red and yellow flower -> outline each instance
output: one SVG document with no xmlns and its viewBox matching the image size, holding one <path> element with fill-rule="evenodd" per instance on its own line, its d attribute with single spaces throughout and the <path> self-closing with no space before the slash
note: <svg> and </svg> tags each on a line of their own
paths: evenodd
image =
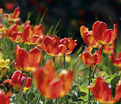
<svg viewBox="0 0 121 104">
<path fill-rule="evenodd" d="M 8 79 L 3 82 L 4 84 L 8 83 L 12 85 L 14 90 L 19 91 L 20 91 L 20 90 L 24 84 L 25 79 L 26 80 L 25 87 L 24 85 L 23 92 L 24 92 L 31 87 L 32 83 L 32 78 L 31 77 L 27 77 L 27 81 L 26 78 L 26 74 L 21 72 L 22 71 L 18 70 L 14 72 L 11 78 L 12 79 Z"/>
<path fill-rule="evenodd" d="M 80 32 L 83 39 L 86 44 L 91 46 L 95 48 L 99 46 L 99 43 L 95 40 L 94 35 L 92 31 L 88 31 L 90 30 L 85 26 L 81 26 L 80 28 Z"/>
<path fill-rule="evenodd" d="M 9 14 L 10 13 L 4 13 L 3 9 L 1 7 L 0 14 L 1 12 L 4 17 L 5 18 L 10 22 L 15 22 L 16 23 L 20 22 L 20 17 L 19 19 L 20 12 L 20 8 L 18 7 L 14 9 L 13 13 Z"/>
<path fill-rule="evenodd" d="M 76 40 L 74 40 L 71 38 L 63 38 L 60 40 L 60 44 L 63 44 L 67 49 L 66 48 L 67 51 L 63 54 L 71 54 L 72 53 L 74 49 L 77 44 L 76 45 Z"/>
<path fill-rule="evenodd" d="M 101 49 L 100 47 L 98 51 L 96 50 L 93 54 L 91 53 L 93 48 L 90 46 L 83 52 L 83 53 L 79 55 L 79 56 L 82 61 L 83 62 L 87 65 L 90 65 L 88 66 L 99 64 L 101 61 Z"/>
<path fill-rule="evenodd" d="M 0 91 L 0 104 L 10 104 L 9 99 L 10 98 L 6 95 L 5 94 L 1 89 Z"/>
<path fill-rule="evenodd" d="M 103 22 L 101 21 L 97 21 L 93 24 L 92 29 L 92 30 L 94 37 L 97 41 L 98 42 L 102 44 L 112 44 L 110 43 L 114 42 L 115 38 L 116 39 L 118 31 L 118 28 L 116 24 L 114 24 L 114 26 L 113 30 L 111 29 L 107 29 L 107 25 Z"/>
<path fill-rule="evenodd" d="M 14 65 L 16 69 L 22 69 L 26 71 L 32 71 L 39 66 L 42 59 L 42 54 L 38 48 L 36 47 L 32 49 L 28 52 L 22 48 L 18 47 L 20 46 L 18 44 L 15 49 L 15 60 Z"/>
<path fill-rule="evenodd" d="M 117 85 L 114 98 L 112 100 L 112 94 L 111 90 L 108 86 L 107 83 L 102 79 L 104 78 L 98 77 L 94 85 L 95 86 L 88 86 L 89 90 L 91 90 L 94 95 L 95 99 L 101 103 L 102 104 L 113 104 L 117 102 L 117 101 L 121 99 L 121 81 L 119 81 L 118 85 Z"/>
<path fill-rule="evenodd" d="M 72 53 L 73 49 L 74 49 L 76 44 L 76 40 L 72 40 L 72 38 L 64 38 L 60 40 L 59 37 L 58 38 L 55 34 L 53 38 L 51 35 L 47 35 L 42 39 L 44 40 L 40 43 L 39 47 L 42 49 L 48 54 L 52 56 L 60 56 L 65 54 L 69 54 Z"/>
<path fill-rule="evenodd" d="M 35 80 L 38 88 L 44 97 L 45 96 L 47 98 L 52 99 L 65 96 L 68 93 L 72 86 L 72 83 L 73 75 L 71 70 L 62 70 L 60 74 L 59 73 L 58 77 L 56 77 L 56 73 L 54 68 L 54 64 L 50 59 L 44 66 L 39 69 L 36 70 L 33 74 Z"/>
<path fill-rule="evenodd" d="M 26 22 L 23 32 L 22 38 L 25 43 L 30 44 L 37 44 L 41 42 L 44 36 L 43 33 L 43 26 L 41 25 L 36 25 L 32 28 L 30 24 Z"/>
<path fill-rule="evenodd" d="M 22 36 L 23 34 L 21 30 L 20 32 L 20 26 L 18 24 L 14 24 L 8 29 L 7 30 L 7 37 L 12 41 L 14 41 L 18 43 L 22 43 L 23 41 Z"/>
</svg>

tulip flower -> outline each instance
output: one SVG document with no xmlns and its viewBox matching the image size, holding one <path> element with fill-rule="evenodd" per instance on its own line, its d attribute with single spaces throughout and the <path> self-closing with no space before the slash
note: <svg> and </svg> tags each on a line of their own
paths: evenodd
<svg viewBox="0 0 121 104">
<path fill-rule="evenodd" d="M 86 44 L 91 46 L 95 48 L 99 46 L 99 44 L 95 39 L 92 31 L 88 31 L 90 30 L 85 26 L 81 26 L 80 28 L 80 32 L 83 39 Z"/>
<path fill-rule="evenodd" d="M 83 62 L 87 65 L 91 66 L 92 65 L 96 65 L 100 63 L 101 61 L 101 49 L 100 47 L 98 51 L 96 50 L 92 55 L 91 53 L 93 48 L 90 46 L 83 52 L 83 53 L 79 55 L 79 56 L 82 61 Z"/>
<path fill-rule="evenodd" d="M 49 36 L 51 35 L 46 35 L 41 43 L 40 43 L 39 47 L 42 49 L 48 54 L 52 56 L 60 56 L 66 54 L 68 54 L 72 53 L 73 49 L 74 49 L 76 44 L 76 40 L 72 40 L 72 38 L 64 38 L 60 40 L 58 39 L 60 38 L 55 35 L 54 37 Z"/>
<path fill-rule="evenodd" d="M 8 96 L 6 95 L 5 94 L 1 89 L 0 92 L 0 104 L 10 104 Z"/>
<path fill-rule="evenodd" d="M 92 29 L 92 30 L 94 37 L 99 43 L 104 44 L 112 44 L 110 43 L 114 42 L 115 38 L 116 39 L 118 31 L 117 25 L 115 23 L 114 26 L 113 30 L 111 29 L 107 29 L 107 25 L 103 22 L 101 21 L 97 21 L 93 24 Z"/>
<path fill-rule="evenodd" d="M 4 10 L 2 13 L 5 18 L 9 21 L 11 22 L 12 21 L 16 23 L 20 22 L 20 17 L 19 19 L 20 12 L 20 8 L 18 7 L 16 8 L 15 8 L 12 14 L 6 13 L 4 13 Z"/>
<path fill-rule="evenodd" d="M 20 90 L 24 84 L 25 79 L 26 80 L 25 87 L 24 85 L 23 92 L 24 92 L 31 87 L 32 83 L 32 78 L 31 77 L 27 77 L 27 81 L 26 78 L 26 74 L 21 72 L 22 71 L 18 70 L 14 72 L 11 78 L 12 79 L 8 79 L 3 82 L 3 84 L 4 84 L 8 83 L 12 85 L 14 90 L 19 91 L 20 91 Z"/>
<path fill-rule="evenodd" d="M 104 78 L 98 77 L 94 85 L 95 86 L 88 86 L 89 90 L 91 90 L 94 95 L 95 99 L 102 104 L 113 104 L 117 102 L 117 101 L 121 99 L 121 82 L 120 80 L 118 85 L 117 85 L 114 98 L 112 100 L 112 94 L 111 90 L 108 86 L 107 83 L 102 79 Z"/>
<path fill-rule="evenodd" d="M 71 38 L 62 38 L 60 41 L 60 43 L 64 45 L 67 49 L 68 50 L 64 53 L 67 54 L 71 54 L 77 44 L 76 45 L 76 40 L 74 40 Z"/>
<path fill-rule="evenodd" d="M 7 28 L 7 37 L 12 41 L 14 41 L 18 43 L 22 43 L 23 42 L 22 37 L 23 33 L 19 30 L 20 26 L 17 24 L 12 25 L 8 30 Z"/>
<path fill-rule="evenodd" d="M 42 54 L 37 47 L 36 47 L 32 49 L 28 52 L 22 48 L 18 47 L 20 46 L 18 44 L 15 49 L 15 60 L 14 65 L 16 69 L 22 69 L 26 71 L 32 71 L 39 66 L 42 59 Z"/>
<path fill-rule="evenodd" d="M 18 7 L 16 8 L 15 8 L 12 15 L 12 19 L 17 19 L 19 17 L 20 13 L 20 8 Z"/>
<path fill-rule="evenodd" d="M 114 50 L 113 52 L 109 57 L 112 62 L 114 66 L 121 68 L 121 53 L 120 51 L 116 57 L 115 59 Z"/>
<path fill-rule="evenodd" d="M 43 26 L 41 25 L 36 25 L 32 28 L 30 24 L 26 22 L 23 32 L 23 33 L 22 37 L 24 42 L 28 44 L 37 44 L 41 42 L 44 36 L 43 33 Z"/>
<path fill-rule="evenodd" d="M 47 98 L 52 99 L 65 96 L 68 93 L 72 86 L 72 81 L 73 75 L 71 70 L 62 70 L 61 73 L 57 76 L 59 77 L 56 77 L 56 73 L 54 68 L 54 64 L 50 59 L 44 66 L 39 69 L 36 70 L 33 74 L 35 80 L 38 88 L 44 97 L 45 96 Z"/>
</svg>

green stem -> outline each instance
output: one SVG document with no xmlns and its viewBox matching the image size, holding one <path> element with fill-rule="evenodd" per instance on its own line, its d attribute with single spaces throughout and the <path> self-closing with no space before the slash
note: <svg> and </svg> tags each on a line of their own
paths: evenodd
<svg viewBox="0 0 121 104">
<path fill-rule="evenodd" d="M 53 56 L 53 62 L 55 62 L 55 56 Z"/>
<path fill-rule="evenodd" d="M 90 86 L 91 80 L 91 67 L 90 65 L 89 72 L 89 81 L 88 85 Z M 87 91 L 89 91 L 88 94 L 88 104 L 92 104 L 90 102 L 90 90 Z"/>
<path fill-rule="evenodd" d="M 65 53 L 63 59 L 64 57 L 64 70 L 65 68 Z"/>
<path fill-rule="evenodd" d="M 40 94 L 39 94 L 36 104 L 40 103 L 39 102 L 40 96 Z"/>
<path fill-rule="evenodd" d="M 95 64 L 95 66 L 92 73 L 92 78 L 94 78 L 94 76 L 96 69 L 97 66 Z"/>
</svg>

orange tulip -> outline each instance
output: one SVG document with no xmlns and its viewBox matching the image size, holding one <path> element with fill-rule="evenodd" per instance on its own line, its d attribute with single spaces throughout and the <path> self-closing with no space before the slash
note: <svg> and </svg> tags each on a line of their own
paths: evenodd
<svg viewBox="0 0 121 104">
<path fill-rule="evenodd" d="M 42 59 L 42 54 L 37 47 L 36 47 L 32 49 L 27 53 L 23 48 L 21 48 L 17 45 L 15 49 L 15 60 L 14 64 L 15 68 L 20 69 L 22 69 L 26 71 L 32 71 L 39 66 Z"/>
<path fill-rule="evenodd" d="M 80 58 L 85 64 L 90 66 L 91 65 L 95 65 L 100 63 L 101 61 L 101 49 L 100 47 L 98 51 L 96 50 L 94 54 L 91 54 L 93 48 L 90 46 L 83 52 L 83 53 L 79 55 Z"/>
<path fill-rule="evenodd" d="M 23 33 L 19 31 L 21 30 L 19 30 L 20 26 L 17 24 L 15 24 L 11 26 L 7 31 L 7 37 L 12 41 L 14 41 L 18 43 L 22 43 L 23 42 L 22 37 Z"/>
<path fill-rule="evenodd" d="M 74 49 L 76 44 L 76 40 L 72 40 L 72 38 L 64 38 L 60 40 L 58 39 L 60 38 L 55 35 L 54 37 L 51 37 L 51 35 L 46 35 L 43 40 L 40 44 L 39 47 L 40 47 L 48 54 L 52 56 L 60 56 L 65 54 L 69 54 L 72 53 L 73 49 Z"/>
<path fill-rule="evenodd" d="M 62 44 L 66 47 L 67 51 L 66 50 L 65 54 L 71 54 L 77 44 L 76 45 L 76 40 L 74 40 L 71 38 L 63 38 L 60 40 L 60 44 Z"/>
<path fill-rule="evenodd" d="M 112 62 L 114 66 L 121 68 L 121 53 L 120 51 L 116 57 L 115 59 L 114 51 L 109 57 Z"/>
<path fill-rule="evenodd" d="M 44 36 L 43 33 L 43 26 L 41 25 L 36 25 L 32 28 L 30 24 L 26 22 L 23 32 L 23 33 L 22 37 L 24 42 L 28 44 L 37 44 L 41 42 Z"/>
<path fill-rule="evenodd" d="M 87 27 L 85 26 L 81 26 L 80 28 L 80 32 L 83 39 L 86 44 L 91 46 L 95 48 L 99 46 L 99 44 L 95 39 L 92 31 L 89 31 Z"/>
<path fill-rule="evenodd" d="M 65 70 L 62 70 L 58 77 L 56 77 L 56 73 L 54 68 L 54 64 L 53 62 L 49 60 L 44 66 L 39 69 L 36 70 L 33 74 L 35 80 L 38 88 L 44 97 L 45 96 L 47 98 L 52 99 L 65 96 L 68 93 L 72 86 L 72 80 L 73 76 L 72 71 L 68 70 L 69 71 Z"/>
<path fill-rule="evenodd" d="M 0 92 L 0 104 L 10 104 L 8 96 L 6 95 L 5 94 L 1 89 Z"/>
<path fill-rule="evenodd" d="M 20 8 L 18 7 L 16 8 L 15 8 L 12 14 L 2 12 L 4 17 L 9 21 L 11 22 L 12 21 L 16 23 L 20 22 L 20 17 L 19 19 L 20 12 Z"/>
<path fill-rule="evenodd" d="M 4 84 L 8 83 L 11 84 L 16 91 L 20 91 L 20 90 L 22 87 L 26 78 L 26 74 L 21 72 L 21 71 L 18 70 L 14 72 L 11 78 L 12 79 L 8 79 L 3 82 Z M 27 77 L 27 81 L 26 81 L 24 89 L 23 87 L 23 92 L 24 92 L 31 87 L 32 83 L 32 78 L 31 77 Z"/>
<path fill-rule="evenodd" d="M 108 86 L 106 82 L 100 77 L 98 77 L 94 85 L 95 86 L 88 86 L 89 90 L 91 90 L 94 95 L 95 99 L 101 103 L 102 104 L 111 104 L 116 103 L 119 99 L 120 101 L 121 95 L 121 88 L 120 90 L 121 86 L 121 82 L 120 84 L 121 81 L 120 80 L 118 85 L 117 85 L 114 99 L 112 99 L 112 94 L 111 90 Z"/>
<path fill-rule="evenodd" d="M 104 44 L 109 44 L 113 42 L 114 42 L 115 38 L 116 39 L 118 31 L 117 25 L 115 23 L 114 25 L 114 29 L 113 30 L 111 29 L 107 29 L 107 25 L 103 22 L 101 21 L 97 21 L 93 24 L 92 29 L 92 31 L 94 35 L 94 37 L 99 43 Z"/>
</svg>

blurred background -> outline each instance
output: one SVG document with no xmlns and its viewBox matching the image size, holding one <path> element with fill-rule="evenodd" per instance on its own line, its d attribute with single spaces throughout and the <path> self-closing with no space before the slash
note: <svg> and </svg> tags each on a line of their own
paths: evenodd
<svg viewBox="0 0 121 104">
<path fill-rule="evenodd" d="M 82 38 L 81 40 L 80 31 L 80 26 L 83 25 L 87 26 L 90 30 L 92 28 L 92 24 L 97 20 L 105 21 L 109 28 L 112 28 L 114 23 L 117 23 L 119 28 L 118 32 L 118 36 L 120 34 L 121 16 L 121 11 L 120 13 L 121 7 L 121 0 L 0 0 L 0 7 L 4 9 L 5 12 L 11 12 L 15 7 L 20 6 L 21 10 L 21 14 L 20 16 L 23 22 L 24 22 L 28 19 L 31 20 L 31 24 L 33 25 L 38 24 L 38 21 L 42 16 L 44 13 L 45 15 L 42 25 L 43 24 L 49 27 L 53 25 L 54 27 L 58 22 L 60 23 L 58 29 L 57 28 L 58 32 L 57 35 L 61 37 L 72 37 L 77 40 L 77 45 L 78 43 L 77 49 L 83 42 Z"/>
</svg>

